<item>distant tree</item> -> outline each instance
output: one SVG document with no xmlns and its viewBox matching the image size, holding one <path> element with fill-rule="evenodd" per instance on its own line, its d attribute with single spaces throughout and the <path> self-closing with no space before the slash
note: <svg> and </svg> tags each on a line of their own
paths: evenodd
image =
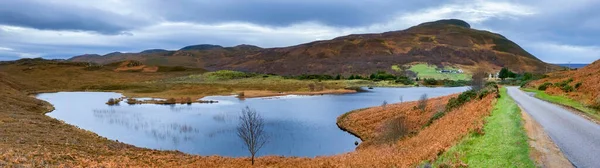
<svg viewBox="0 0 600 168">
<path fill-rule="evenodd" d="M 252 166 L 254 163 L 255 154 L 266 144 L 268 138 L 264 130 L 264 120 L 254 109 L 250 109 L 247 105 L 246 108 L 242 109 L 242 113 L 239 119 L 239 123 L 237 129 L 237 135 L 242 139 L 244 143 L 251 155 Z"/>
<path fill-rule="evenodd" d="M 511 73 L 509 69 L 505 67 L 504 68 L 503 67 L 499 73 L 499 76 L 498 77 L 502 79 L 500 80 L 504 80 L 509 77 L 510 77 Z"/>
<path fill-rule="evenodd" d="M 335 80 L 341 80 L 341 78 L 342 78 L 340 74 L 338 74 L 335 78 Z"/>
<path fill-rule="evenodd" d="M 377 74 L 371 74 L 369 78 L 372 80 L 376 79 L 377 78 Z"/>
<path fill-rule="evenodd" d="M 479 69 L 476 69 L 472 76 L 471 85 L 471 89 L 478 91 L 483 88 L 486 82 L 485 78 L 487 77 L 485 69 L 481 68 L 477 68 Z"/>
<path fill-rule="evenodd" d="M 423 96 L 422 94 L 418 102 L 418 106 L 417 106 L 420 110 L 424 112 L 427 106 L 428 99 L 427 94 L 423 94 Z"/>
<path fill-rule="evenodd" d="M 356 78 L 355 77 L 354 75 L 350 75 L 350 78 L 349 76 L 348 80 L 352 80 Z"/>
</svg>

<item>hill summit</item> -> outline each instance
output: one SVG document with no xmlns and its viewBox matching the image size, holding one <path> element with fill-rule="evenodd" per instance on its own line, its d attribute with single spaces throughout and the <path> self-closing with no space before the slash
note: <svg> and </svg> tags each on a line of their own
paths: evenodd
<svg viewBox="0 0 600 168">
<path fill-rule="evenodd" d="M 472 29 L 467 22 L 455 19 L 449 19 L 423 23 L 404 30 L 370 34 L 355 34 L 339 37 L 329 40 L 318 41 L 286 47 L 276 48 L 264 48 L 248 45 L 241 45 L 233 47 L 225 47 L 207 44 L 188 46 L 176 51 L 156 50 L 149 52 L 112 54 L 107 56 L 85 55 L 73 57 L 69 61 L 95 62 L 104 64 L 126 60 L 137 60 L 147 65 L 180 66 L 203 68 L 209 70 L 236 70 L 240 71 L 286 75 L 313 74 L 341 74 L 345 75 L 354 74 L 368 74 L 382 70 L 392 72 L 391 66 L 406 65 L 417 63 L 428 63 L 439 67 L 448 66 L 458 67 L 467 71 L 483 66 L 491 71 L 497 71 L 503 67 L 507 67 L 514 71 L 544 72 L 549 69 L 557 68 L 557 66 L 545 63 L 523 49 L 515 43 L 501 35 L 487 31 Z"/>
</svg>

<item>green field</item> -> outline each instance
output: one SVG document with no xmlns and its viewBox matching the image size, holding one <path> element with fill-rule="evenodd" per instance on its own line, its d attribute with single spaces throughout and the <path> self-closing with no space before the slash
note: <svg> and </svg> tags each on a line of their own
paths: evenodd
<svg viewBox="0 0 600 168">
<path fill-rule="evenodd" d="M 501 88 L 501 97 L 495 105 L 490 117 L 486 118 L 486 123 L 484 127 L 484 134 L 480 135 L 473 133 L 465 138 L 458 144 L 450 149 L 433 162 L 434 167 L 442 167 L 445 165 L 455 165 L 458 163 L 464 163 L 470 167 L 535 167 L 534 163 L 529 157 L 529 151 L 528 138 L 524 129 L 521 117 L 520 109 L 512 99 L 506 94 L 506 88 Z"/>
<path fill-rule="evenodd" d="M 415 72 L 419 78 L 430 78 L 439 79 L 460 80 L 470 80 L 472 75 L 464 73 L 459 74 L 449 73 L 443 73 L 437 72 L 440 70 L 436 70 L 437 66 L 433 65 L 423 64 L 418 64 L 411 66 L 409 70 Z M 444 68 L 447 70 L 457 70 L 456 68 L 446 67 Z M 392 69 L 397 68 L 399 67 L 395 66 L 397 67 L 392 66 Z"/>
<path fill-rule="evenodd" d="M 542 91 L 535 89 L 526 88 L 522 88 L 523 91 L 535 93 L 535 97 L 549 102 L 566 106 L 571 107 L 580 111 L 584 113 L 588 116 L 593 118 L 596 120 L 600 121 L 600 112 L 594 109 L 586 107 L 585 105 L 578 101 L 569 98 L 564 96 L 554 95 L 550 95 Z"/>
</svg>

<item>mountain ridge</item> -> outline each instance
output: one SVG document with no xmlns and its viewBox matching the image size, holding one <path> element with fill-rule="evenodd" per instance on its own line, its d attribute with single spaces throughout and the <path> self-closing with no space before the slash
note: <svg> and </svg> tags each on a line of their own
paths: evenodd
<svg viewBox="0 0 600 168">
<path fill-rule="evenodd" d="M 205 44 L 187 46 L 175 51 L 167 51 L 113 54 L 108 56 L 86 55 L 73 57 L 68 61 L 94 62 L 103 64 L 126 60 L 137 60 L 150 65 L 183 66 L 213 70 L 234 70 L 285 75 L 314 74 L 367 74 L 380 70 L 393 72 L 390 67 L 394 65 L 404 65 L 421 62 L 442 66 L 457 66 L 469 70 L 473 70 L 478 67 L 484 67 L 494 71 L 498 70 L 502 67 L 508 67 L 516 71 L 545 72 L 549 66 L 553 69 L 559 66 L 545 63 L 502 35 L 488 31 L 472 29 L 468 23 L 458 19 L 450 19 L 423 23 L 403 30 L 366 34 L 352 34 L 338 37 L 328 40 L 315 41 L 286 47 L 270 48 L 262 48 L 250 45 L 240 45 L 232 47 L 224 47 L 219 45 Z"/>
</svg>

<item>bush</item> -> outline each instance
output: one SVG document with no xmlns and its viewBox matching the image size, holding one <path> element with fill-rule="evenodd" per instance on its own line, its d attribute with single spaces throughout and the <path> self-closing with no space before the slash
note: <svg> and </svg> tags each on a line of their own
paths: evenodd
<svg viewBox="0 0 600 168">
<path fill-rule="evenodd" d="M 543 84 L 538 87 L 538 90 L 545 91 L 548 87 L 549 86 L 553 85 L 552 84 L 552 83 L 547 82 Z"/>
<path fill-rule="evenodd" d="M 598 95 L 595 99 L 590 106 L 592 108 L 600 110 L 600 95 Z"/>
<path fill-rule="evenodd" d="M 423 80 L 423 84 L 428 85 L 437 85 L 437 83 L 438 83 L 436 79 L 430 78 L 426 78 L 424 79 Z"/>
<path fill-rule="evenodd" d="M 580 82 L 575 84 L 575 89 L 579 89 L 580 86 L 581 88 L 582 83 Z"/>
<path fill-rule="evenodd" d="M 170 98 L 168 99 L 163 103 L 166 104 L 176 104 L 176 99 L 174 98 Z"/>
<path fill-rule="evenodd" d="M 116 99 L 110 98 L 106 104 L 109 105 L 115 105 L 119 104 L 120 100 L 118 99 Z"/>
<path fill-rule="evenodd" d="M 565 92 L 571 92 L 575 89 L 573 87 L 569 85 L 566 85 L 562 87 L 561 90 L 563 90 Z"/>
<path fill-rule="evenodd" d="M 470 84 L 470 81 L 462 80 L 455 80 L 457 81 L 451 80 L 444 80 L 444 86 L 449 87 L 455 87 L 466 86 Z"/>
<path fill-rule="evenodd" d="M 132 104 L 137 104 L 137 100 L 133 98 L 128 98 L 127 100 L 127 104 L 134 105 Z"/>
</svg>

